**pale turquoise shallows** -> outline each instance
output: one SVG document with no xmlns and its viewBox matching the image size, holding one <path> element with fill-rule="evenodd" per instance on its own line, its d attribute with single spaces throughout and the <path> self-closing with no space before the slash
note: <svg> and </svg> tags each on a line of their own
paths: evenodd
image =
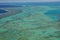
<svg viewBox="0 0 60 40">
<path fill-rule="evenodd" d="M 47 13 L 49 9 L 50 10 L 55 10 L 60 9 L 60 8 L 56 7 L 44 6 L 28 6 L 26 7 L 22 7 L 20 8 L 22 11 L 23 12 L 19 12 L 14 15 L 9 15 L 11 16 L 1 18 L 0 21 L 0 40 L 60 40 L 60 22 L 58 17 L 56 16 L 58 15 L 48 15 L 44 14 Z M 10 9 L 9 8 L 7 9 L 11 10 L 14 8 Z M 55 17 L 55 19 L 51 18 L 54 17 Z M 13 14 L 12 11 L 11 13 Z M 6 8 L 5 7 L 5 9 L 6 9 Z M 15 8 L 15 10 L 16 10 L 16 9 Z M 7 15 L 6 14 L 6 16 L 7 16 Z M 18 9 L 19 9 L 19 8 L 18 8 Z"/>
</svg>

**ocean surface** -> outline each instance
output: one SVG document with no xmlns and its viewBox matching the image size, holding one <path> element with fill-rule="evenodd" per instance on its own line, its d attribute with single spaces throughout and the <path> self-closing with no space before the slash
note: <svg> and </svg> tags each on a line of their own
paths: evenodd
<svg viewBox="0 0 60 40">
<path fill-rule="evenodd" d="M 48 3 L 50 2 L 39 3 L 31 2 L 32 3 L 28 2 L 30 3 L 0 3 L 0 40 L 60 40 L 60 4 L 59 6 L 60 2 L 52 2 Z"/>
<path fill-rule="evenodd" d="M 17 7 L 28 6 L 60 6 L 60 2 L 8 2 L 2 3 L 1 1 L 0 5 L 0 9 L 2 7 Z"/>
</svg>

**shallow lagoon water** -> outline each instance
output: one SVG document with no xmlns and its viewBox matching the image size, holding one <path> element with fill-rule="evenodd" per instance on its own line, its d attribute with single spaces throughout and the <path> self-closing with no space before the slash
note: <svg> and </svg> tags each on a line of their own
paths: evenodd
<svg viewBox="0 0 60 40">
<path fill-rule="evenodd" d="M 50 12 L 48 12 L 49 10 L 51 11 L 52 10 L 54 9 L 54 10 L 57 10 L 57 9 L 59 10 L 58 8 L 55 7 L 50 7 L 50 6 L 28 6 L 27 8 L 25 5 L 24 7 L 19 7 L 18 9 L 21 9 L 20 11 L 17 12 L 17 8 L 8 8 L 9 10 L 15 10 L 16 13 L 15 14 L 13 14 L 14 13 L 14 11 L 13 12 L 10 11 L 10 12 L 8 12 L 8 14 L 11 12 L 13 15 L 10 15 L 8 16 L 7 14 L 5 17 L 3 17 L 1 16 L 2 18 L 0 19 L 0 40 L 60 40 L 60 21 L 57 20 L 60 20 L 58 17 L 56 17 L 57 15 L 55 15 L 54 14 L 52 15 L 52 14 L 50 14 Z M 56 18 L 56 19 L 53 19 L 52 17 Z M 4 9 L 7 9 L 7 8 L 4 8 Z M 59 12 L 57 11 L 57 13 Z M 53 13 L 52 11 L 51 13 Z M 49 14 L 48 16 L 47 14 Z M 23 10 L 21 11 L 21 10 Z M 46 14 L 46 13 L 48 13 Z M 55 12 L 55 11 L 54 12 Z"/>
</svg>

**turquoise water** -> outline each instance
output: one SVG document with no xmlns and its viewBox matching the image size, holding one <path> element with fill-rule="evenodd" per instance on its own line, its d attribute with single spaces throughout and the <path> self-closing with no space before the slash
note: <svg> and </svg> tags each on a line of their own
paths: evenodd
<svg viewBox="0 0 60 40">
<path fill-rule="evenodd" d="M 3 17 L 3 15 L 1 17 L 3 17 L 3 18 L 0 19 L 0 40 L 60 40 L 60 21 L 59 21 L 60 20 L 59 17 L 57 17 L 57 15 L 54 14 L 56 12 L 56 14 L 58 14 L 59 13 L 59 10 L 60 8 L 59 7 L 56 7 L 54 6 L 54 7 L 51 7 L 51 6 L 24 6 L 24 7 L 19 7 L 19 8 L 17 7 L 17 8 L 3 8 L 9 10 L 10 12 L 8 12 L 8 14 L 6 16 Z M 10 15 L 8 16 L 9 13 L 11 13 L 15 15 Z M 17 11 L 17 9 L 20 11 Z M 18 9 L 21 9 L 21 10 Z M 11 10 L 12 10 L 12 11 Z M 13 10 L 14 10 L 14 11 Z M 15 14 L 14 13 L 15 13 Z M 47 15 L 48 14 L 48 15 Z M 53 15 L 52 15 L 53 14 Z"/>
<path fill-rule="evenodd" d="M 60 9 L 56 9 L 54 10 L 47 10 L 49 11 L 45 13 L 46 15 L 51 16 L 52 19 L 57 20 L 57 18 L 60 19 Z"/>
<path fill-rule="evenodd" d="M 60 12 L 60 9 L 55 9 L 57 10 L 47 10 L 49 11 L 45 14 L 51 15 L 55 15 L 58 14 L 59 16 Z"/>
</svg>

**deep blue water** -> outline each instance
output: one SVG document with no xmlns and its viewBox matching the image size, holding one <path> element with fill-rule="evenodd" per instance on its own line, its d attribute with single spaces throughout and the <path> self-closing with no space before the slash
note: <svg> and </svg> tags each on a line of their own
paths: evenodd
<svg viewBox="0 0 60 40">
<path fill-rule="evenodd" d="M 30 6 L 30 5 L 33 6 L 60 6 L 60 2 L 13 2 L 7 3 L 9 2 L 5 3 L 0 3 L 0 8 L 3 7 L 22 7 L 23 5 Z"/>
<path fill-rule="evenodd" d="M 0 14 L 2 14 L 8 12 L 8 11 L 1 9 L 0 10 Z"/>
</svg>

